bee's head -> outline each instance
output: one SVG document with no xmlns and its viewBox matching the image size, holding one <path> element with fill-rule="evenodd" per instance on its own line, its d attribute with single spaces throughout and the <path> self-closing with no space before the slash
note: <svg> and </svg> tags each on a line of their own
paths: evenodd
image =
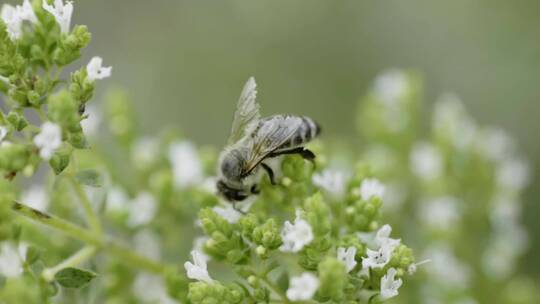
<svg viewBox="0 0 540 304">
<path fill-rule="evenodd" d="M 223 153 L 220 160 L 220 164 L 219 169 L 222 176 L 229 180 L 234 181 L 240 181 L 242 178 L 242 173 L 245 161 L 245 156 L 244 158 L 243 150 L 239 149 L 234 149 Z"/>
<path fill-rule="evenodd" d="M 223 196 L 226 200 L 231 201 L 242 201 L 248 197 L 249 196 L 244 190 L 229 186 L 226 182 L 222 180 L 218 180 L 217 185 L 218 193 Z"/>
</svg>

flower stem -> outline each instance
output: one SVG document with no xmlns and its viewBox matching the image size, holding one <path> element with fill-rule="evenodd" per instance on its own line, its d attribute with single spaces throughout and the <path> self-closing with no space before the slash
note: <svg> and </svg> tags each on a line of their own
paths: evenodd
<svg viewBox="0 0 540 304">
<path fill-rule="evenodd" d="M 267 278 L 267 276 L 259 276 L 260 279 L 274 292 L 280 297 L 285 304 L 290 303 L 286 295 L 283 291 L 281 291 L 279 287 L 272 282 L 272 281 Z"/>
<path fill-rule="evenodd" d="M 63 219 L 40 211 L 15 201 L 13 201 L 12 210 L 16 213 L 49 227 L 56 229 L 73 238 L 82 241 L 87 245 L 94 246 L 97 250 L 101 250 L 114 256 L 123 262 L 156 274 L 164 274 L 168 266 L 141 255 L 126 247 L 119 245 L 117 240 L 103 238 L 90 231 Z"/>
<path fill-rule="evenodd" d="M 90 258 L 95 255 L 97 251 L 96 247 L 87 245 L 80 250 L 57 265 L 53 267 L 43 270 L 42 275 L 45 280 L 49 282 L 53 280 L 56 273 L 64 268 L 77 266 Z"/>
<path fill-rule="evenodd" d="M 68 179 L 70 180 L 82 206 L 84 210 L 88 223 L 92 229 L 96 234 L 101 235 L 102 231 L 101 224 L 99 219 L 94 211 L 86 193 L 81 185 L 77 182 L 73 176 L 69 175 Z"/>
</svg>

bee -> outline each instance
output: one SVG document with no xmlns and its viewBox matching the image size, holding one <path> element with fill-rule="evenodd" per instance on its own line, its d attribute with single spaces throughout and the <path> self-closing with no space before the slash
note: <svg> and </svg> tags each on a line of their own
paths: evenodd
<svg viewBox="0 0 540 304">
<path fill-rule="evenodd" d="M 255 79 L 251 76 L 246 83 L 239 98 L 234 116 L 228 144 L 220 154 L 217 171 L 217 187 L 218 193 L 230 202 L 234 203 L 245 199 L 260 192 L 258 185 L 265 171 L 272 184 L 276 184 L 274 172 L 271 165 L 271 160 L 285 154 L 297 154 L 312 162 L 316 159 L 314 153 L 303 146 L 319 135 L 321 130 L 320 126 L 309 117 L 284 114 L 261 118 L 259 111 L 260 107 L 256 100 L 257 91 Z"/>
</svg>

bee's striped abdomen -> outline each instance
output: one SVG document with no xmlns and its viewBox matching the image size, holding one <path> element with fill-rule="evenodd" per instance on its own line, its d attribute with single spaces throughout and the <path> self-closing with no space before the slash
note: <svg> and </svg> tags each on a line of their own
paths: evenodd
<svg viewBox="0 0 540 304">
<path fill-rule="evenodd" d="M 302 120 L 299 128 L 291 138 L 284 143 L 278 150 L 284 150 L 297 147 L 304 145 L 319 135 L 321 130 L 319 125 L 314 121 L 310 118 L 305 116 L 297 117 L 295 118 L 300 119 Z"/>
</svg>

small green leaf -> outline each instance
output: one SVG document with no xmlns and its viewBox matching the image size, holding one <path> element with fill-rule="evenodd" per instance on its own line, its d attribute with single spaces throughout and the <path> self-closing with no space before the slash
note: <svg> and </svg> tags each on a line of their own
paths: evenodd
<svg viewBox="0 0 540 304">
<path fill-rule="evenodd" d="M 92 170 L 88 169 L 90 170 L 83 170 L 77 173 L 76 176 L 77 181 L 81 183 L 82 184 L 93 187 L 101 187 L 102 185 L 102 179 L 98 172 L 96 170 Z"/>
<path fill-rule="evenodd" d="M 90 271 L 71 267 L 69 267 L 61 270 L 55 274 L 55 280 L 62 286 L 66 288 L 79 288 L 89 283 L 92 279 L 96 277 L 96 274 Z"/>
<path fill-rule="evenodd" d="M 277 286 L 282 290 L 287 290 L 289 286 L 289 276 L 287 272 L 285 270 L 279 277 L 277 281 Z"/>
<path fill-rule="evenodd" d="M 30 265 L 34 264 L 39 258 L 41 253 L 40 250 L 33 246 L 30 246 L 27 250 L 25 259 L 26 263 L 27 263 Z"/>
</svg>

